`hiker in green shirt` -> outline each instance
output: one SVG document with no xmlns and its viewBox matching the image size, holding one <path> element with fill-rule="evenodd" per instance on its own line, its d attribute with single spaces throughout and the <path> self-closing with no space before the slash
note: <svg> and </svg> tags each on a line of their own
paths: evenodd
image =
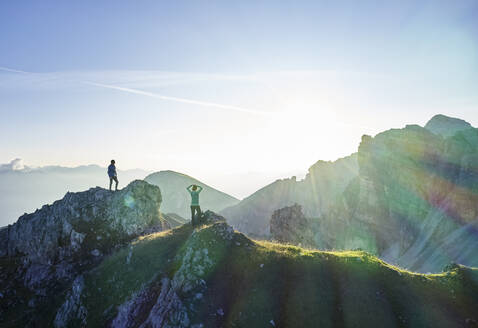
<svg viewBox="0 0 478 328">
<path fill-rule="evenodd" d="M 191 221 L 193 226 L 198 224 L 201 213 L 201 210 L 199 204 L 199 193 L 204 189 L 200 186 L 194 185 L 190 185 L 187 189 L 189 192 L 191 196 Z M 195 221 L 195 213 L 196 211 L 197 218 Z"/>
</svg>

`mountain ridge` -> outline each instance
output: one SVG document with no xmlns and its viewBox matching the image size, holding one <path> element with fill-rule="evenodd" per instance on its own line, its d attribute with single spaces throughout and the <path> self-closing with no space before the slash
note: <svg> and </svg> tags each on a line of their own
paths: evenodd
<svg viewBox="0 0 478 328">
<path fill-rule="evenodd" d="M 458 131 L 453 136 L 444 137 L 417 125 L 409 125 L 401 129 L 392 129 L 379 133 L 374 137 L 363 135 L 358 154 L 359 172 L 325 215 L 315 218 L 308 216 L 307 230 L 303 226 L 289 227 L 283 223 L 288 219 L 283 217 L 279 225 L 273 227 L 277 236 L 290 236 L 289 242 L 296 243 L 306 240 L 313 247 L 321 249 L 349 249 L 360 248 L 371 252 L 392 263 L 421 272 L 437 272 L 447 263 L 456 262 L 466 265 L 478 266 L 477 257 L 472 255 L 478 251 L 478 240 L 476 233 L 478 225 L 478 213 L 476 191 L 478 187 L 478 178 L 476 167 L 478 160 L 478 130 L 473 128 Z M 291 218 L 292 222 L 298 217 L 295 213 Z"/>
<path fill-rule="evenodd" d="M 187 223 L 172 229 L 161 216 L 160 208 L 162 199 L 160 188 L 138 179 L 117 193 L 96 187 L 84 192 L 67 194 L 63 199 L 22 217 L 16 224 L 0 231 L 0 324 L 4 327 L 30 326 L 81 327 L 221 327 L 225 326 L 272 327 L 314 327 L 399 326 L 403 327 L 434 326 L 439 322 L 440 327 L 471 326 L 478 324 L 478 269 L 457 265 L 448 265 L 441 274 L 414 273 L 389 264 L 364 251 L 321 251 L 265 241 L 255 241 L 234 230 L 222 216 L 206 210 L 200 226 L 194 227 Z"/>
<path fill-rule="evenodd" d="M 235 228 L 249 235 L 264 238 L 289 238 L 288 243 L 305 243 L 318 249 L 351 249 L 360 248 L 380 256 L 390 262 L 421 272 L 436 272 L 449 262 L 457 262 L 467 265 L 478 266 L 477 258 L 471 255 L 478 250 L 478 239 L 475 232 L 478 225 L 478 212 L 476 194 L 478 187 L 477 163 L 478 159 L 478 131 L 465 121 L 438 114 L 427 123 L 428 128 L 413 125 L 381 132 L 373 137 L 364 135 L 355 156 L 356 166 L 353 171 L 345 166 L 339 167 L 336 162 L 329 163 L 320 161 L 316 162 L 316 176 L 330 178 L 328 184 L 316 179 L 304 195 L 304 181 L 296 181 L 292 178 L 280 180 L 258 191 L 238 204 L 221 212 Z M 454 130 L 450 137 L 430 130 L 438 120 L 441 128 L 449 124 Z M 286 208 L 298 203 L 306 221 Z M 283 209 L 280 220 L 271 220 L 275 211 Z M 325 205 L 317 200 L 324 194 L 331 196 Z M 286 222 L 289 214 L 291 225 Z M 275 231 L 271 237 L 268 231 Z"/>
</svg>

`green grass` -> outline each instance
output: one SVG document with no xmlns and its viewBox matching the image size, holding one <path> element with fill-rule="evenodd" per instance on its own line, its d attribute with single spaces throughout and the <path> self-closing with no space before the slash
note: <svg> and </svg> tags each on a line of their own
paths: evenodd
<svg viewBox="0 0 478 328">
<path fill-rule="evenodd" d="M 411 272 L 391 265 L 366 252 L 360 251 L 325 252 L 263 241 L 253 241 L 238 233 L 229 241 L 218 237 L 214 225 L 202 226 L 194 231 L 189 224 L 172 230 L 143 237 L 133 243 L 130 264 L 125 264 L 130 248 L 123 249 L 107 259 L 86 277 L 86 291 L 83 298 L 88 310 L 88 323 L 93 326 L 103 324 L 114 317 L 118 306 L 143 287 L 166 276 L 171 278 L 179 268 L 183 254 L 189 247 L 195 250 L 208 249 L 208 255 L 214 264 L 203 273 L 206 284 L 201 301 L 189 301 L 193 292 L 180 295 L 188 308 L 193 308 L 189 314 L 192 323 L 201 323 L 206 327 L 271 327 L 271 320 L 279 327 L 451 327 L 464 326 L 466 319 L 478 321 L 478 269 L 461 267 L 439 274 L 423 274 Z M 218 309 L 222 309 L 225 315 L 218 315 Z"/>
<path fill-rule="evenodd" d="M 115 313 L 115 308 L 122 303 L 133 293 L 156 277 L 168 274 L 175 257 L 192 232 L 192 227 L 188 224 L 175 229 L 157 233 L 140 238 L 110 257 L 104 260 L 102 264 L 87 276 L 84 297 L 88 312 L 88 322 L 100 324 L 106 320 L 110 320 Z M 131 254 L 130 264 L 125 264 L 131 248 Z"/>
</svg>

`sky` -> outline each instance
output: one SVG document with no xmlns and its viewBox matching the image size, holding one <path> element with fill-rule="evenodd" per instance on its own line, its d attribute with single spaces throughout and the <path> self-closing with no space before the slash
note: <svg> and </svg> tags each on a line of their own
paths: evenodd
<svg viewBox="0 0 478 328">
<path fill-rule="evenodd" d="M 355 152 L 363 134 L 374 135 L 378 132 L 411 124 L 423 125 L 434 115 L 439 113 L 461 118 L 478 127 L 478 1 L 199 1 L 4 1 L 0 2 L 0 164 L 20 157 L 29 166 L 98 164 L 104 166 L 113 158 L 121 169 L 141 168 L 152 171 L 169 169 L 185 173 L 241 198 L 279 177 L 303 176 L 316 160 L 334 160 Z"/>
</svg>

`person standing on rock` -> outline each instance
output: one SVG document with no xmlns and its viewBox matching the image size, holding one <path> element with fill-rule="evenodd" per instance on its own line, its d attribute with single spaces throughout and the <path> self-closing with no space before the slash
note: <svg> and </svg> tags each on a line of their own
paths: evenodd
<svg viewBox="0 0 478 328">
<path fill-rule="evenodd" d="M 194 185 L 190 185 L 187 189 L 189 192 L 191 196 L 191 221 L 193 226 L 199 224 L 199 219 L 201 214 L 201 210 L 199 204 L 199 193 L 204 189 L 200 186 Z M 198 216 L 195 216 L 195 212 L 196 214 Z M 196 221 L 195 217 L 197 217 Z"/>
<path fill-rule="evenodd" d="M 112 187 L 112 182 L 115 181 L 115 191 L 119 190 L 118 189 L 118 182 L 116 169 L 115 164 L 115 160 L 111 160 L 111 164 L 108 167 L 108 174 L 110 181 L 109 188 L 110 192 Z"/>
</svg>

